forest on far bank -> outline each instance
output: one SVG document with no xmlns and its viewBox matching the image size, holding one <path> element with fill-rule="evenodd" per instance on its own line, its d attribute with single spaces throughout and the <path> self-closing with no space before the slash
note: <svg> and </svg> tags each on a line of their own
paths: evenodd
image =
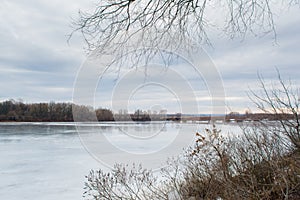
<svg viewBox="0 0 300 200">
<path fill-rule="evenodd" d="M 96 112 L 97 117 L 98 121 L 113 121 L 113 114 L 111 110 L 107 109 L 100 108 L 95 110 L 91 107 L 81 105 L 77 105 L 70 103 L 57 103 L 53 102 L 47 103 L 25 103 L 17 101 L 11 99 L 6 101 L 0 102 L 0 121 L 32 122 L 70 122 L 74 121 L 72 109 L 75 109 L 81 113 L 86 113 L 87 115 L 92 112 Z"/>
<path fill-rule="evenodd" d="M 151 114 L 139 109 L 132 113 L 114 113 L 111 109 L 103 108 L 94 109 L 92 106 L 78 105 L 71 103 L 62 102 L 58 103 L 53 102 L 47 103 L 24 103 L 21 101 L 16 101 L 11 99 L 1 102 L 0 103 L 0 122 L 71 122 L 75 121 L 86 122 L 91 122 L 95 121 L 95 113 L 98 121 L 190 121 L 216 121 L 220 119 L 220 116 L 205 115 L 197 114 L 194 115 L 190 114 L 185 115 L 181 113 L 172 114 L 164 113 L 155 113 Z M 286 120 L 291 120 L 295 116 L 291 113 L 249 113 L 241 114 L 237 112 L 231 112 L 221 117 L 226 122 L 260 121 L 265 120 L 271 121 Z"/>
</svg>

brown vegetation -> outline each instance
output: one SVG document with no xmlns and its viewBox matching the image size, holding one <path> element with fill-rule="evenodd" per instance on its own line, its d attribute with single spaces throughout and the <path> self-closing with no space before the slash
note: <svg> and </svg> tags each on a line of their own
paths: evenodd
<svg viewBox="0 0 300 200">
<path fill-rule="evenodd" d="M 259 128 L 248 127 L 238 138 L 225 138 L 220 135 L 220 131 L 213 127 L 213 130 L 208 129 L 202 134 L 197 133 L 195 145 L 187 150 L 183 158 L 169 162 L 167 167 L 158 174 L 153 173 L 139 166 L 131 169 L 127 166 L 117 165 L 111 173 L 105 173 L 102 171 L 92 171 L 87 177 L 85 197 L 89 199 L 172 199 L 230 199 L 300 199 L 300 154 L 299 149 L 292 149 L 281 145 L 281 140 L 283 139 L 269 133 L 260 132 Z M 162 181 L 157 181 L 154 175 L 164 177 Z"/>
<path fill-rule="evenodd" d="M 214 125 L 211 129 L 207 129 L 202 133 L 196 133 L 195 145 L 187 149 L 184 155 L 175 160 L 169 161 L 166 168 L 156 175 L 161 177 L 159 181 L 155 178 L 155 174 L 140 167 L 127 168 L 118 164 L 110 174 L 102 171 L 92 171 L 87 177 L 85 197 L 92 200 L 112 199 L 162 199 L 166 200 L 173 199 L 177 200 L 224 199 L 245 199 L 254 200 L 289 199 L 293 200 L 300 199 L 300 146 L 299 111 L 299 99 L 292 89 L 291 85 L 286 85 L 279 76 L 279 86 L 267 90 L 265 83 L 261 81 L 262 94 L 258 95 L 254 94 L 256 105 L 265 113 L 277 116 L 277 121 L 273 122 L 266 121 L 246 123 L 247 126 L 242 126 L 242 134 L 224 137 Z M 286 114 L 291 118 L 280 118 Z"/>
</svg>

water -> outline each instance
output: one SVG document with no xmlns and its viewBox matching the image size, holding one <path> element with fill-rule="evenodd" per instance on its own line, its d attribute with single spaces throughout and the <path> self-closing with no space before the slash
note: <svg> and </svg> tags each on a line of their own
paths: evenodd
<svg viewBox="0 0 300 200">
<path fill-rule="evenodd" d="M 127 161 L 138 162 L 142 161 L 144 166 L 149 167 L 162 165 L 167 157 L 179 154 L 183 147 L 193 142 L 195 129 L 195 125 L 188 124 L 164 123 L 145 124 L 127 123 L 110 123 L 94 124 L 82 123 L 76 128 L 73 123 L 0 123 L 0 199 L 15 200 L 72 200 L 83 199 L 82 196 L 85 178 L 90 169 L 95 169 L 102 168 L 110 170 L 103 165 L 109 166 L 116 162 L 123 162 Z M 223 133 L 227 134 L 231 128 L 236 129 L 236 127 L 222 125 Z M 208 125 L 201 125 L 196 128 L 200 131 Z"/>
</svg>

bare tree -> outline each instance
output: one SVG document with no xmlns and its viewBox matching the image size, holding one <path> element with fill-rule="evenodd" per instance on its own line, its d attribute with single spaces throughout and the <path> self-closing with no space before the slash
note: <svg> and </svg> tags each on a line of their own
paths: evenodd
<svg viewBox="0 0 300 200">
<path fill-rule="evenodd" d="M 132 0 L 101 0 L 96 6 L 93 13 L 79 12 L 79 19 L 74 22 L 74 32 L 80 31 L 90 51 L 97 49 L 99 53 L 110 51 L 124 50 L 124 47 L 132 40 L 145 47 L 152 47 L 163 46 L 167 48 L 172 47 L 172 49 L 185 48 L 190 49 L 192 39 L 196 44 L 209 43 L 208 33 L 213 27 L 226 33 L 231 37 L 239 36 L 244 36 L 249 33 L 257 34 L 262 32 L 262 34 L 271 32 L 276 36 L 272 10 L 273 6 L 292 5 L 299 4 L 299 0 L 291 0 L 274 3 L 276 2 L 265 0 L 229 0 L 225 1 L 203 0 L 142 0 L 138 1 Z M 216 15 L 222 22 L 214 25 L 214 19 Z"/>
<path fill-rule="evenodd" d="M 270 121 L 266 122 L 262 121 L 263 126 L 269 128 L 275 134 L 280 134 L 285 135 L 288 139 L 288 141 L 292 143 L 294 148 L 299 149 L 300 147 L 300 106 L 299 91 L 291 81 L 283 81 L 280 74 L 277 69 L 278 77 L 278 82 L 268 83 L 260 76 L 259 77 L 261 90 L 259 92 L 251 91 L 252 95 L 250 98 L 254 102 L 258 109 L 267 114 L 272 114 L 273 118 L 269 120 L 273 120 L 273 122 L 270 126 Z"/>
</svg>

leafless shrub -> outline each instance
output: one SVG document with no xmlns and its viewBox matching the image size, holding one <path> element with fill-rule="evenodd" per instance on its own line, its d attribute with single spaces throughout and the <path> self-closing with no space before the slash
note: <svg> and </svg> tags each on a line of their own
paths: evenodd
<svg viewBox="0 0 300 200">
<path fill-rule="evenodd" d="M 300 155 L 299 151 L 290 152 L 280 142 L 281 138 L 271 133 L 260 132 L 261 128 L 257 129 L 253 127 L 244 131 L 239 137 L 231 138 L 225 138 L 219 134 L 221 132 L 214 127 L 211 130 L 207 128 L 206 133 L 202 134 L 197 133 L 197 138 L 194 146 L 188 149 L 184 155 L 178 159 L 169 161 L 168 165 L 159 173 L 154 174 L 150 171 L 144 169 L 140 166 L 134 166 L 131 170 L 128 166 L 116 165 L 112 173 L 105 173 L 101 171 L 91 171 L 87 179 L 85 196 L 91 199 L 183 199 L 181 200 L 190 199 L 296 199 L 300 197 Z"/>
<path fill-rule="evenodd" d="M 240 136 L 232 138 L 233 137 L 223 138 L 215 127 L 211 130 L 206 130 L 206 136 L 198 134 L 195 147 L 188 151 L 183 177 L 181 193 L 185 200 L 189 198 L 202 199 L 288 199 L 293 197 L 299 195 L 300 178 L 299 151 L 292 152 L 281 143 L 282 138 L 266 130 L 262 131 L 261 127 L 253 126 L 244 130 Z"/>
<path fill-rule="evenodd" d="M 252 96 L 249 96 L 259 109 L 264 113 L 273 114 L 275 122 L 271 127 L 269 121 L 266 122 L 262 121 L 262 126 L 275 134 L 282 134 L 288 137 L 290 142 L 293 144 L 293 147 L 299 149 L 300 147 L 300 115 L 299 117 L 300 109 L 300 102 L 299 91 L 293 85 L 291 81 L 287 82 L 283 81 L 278 70 L 278 82 L 274 83 L 266 83 L 261 76 L 259 77 L 261 90 L 260 92 L 251 91 Z"/>
<path fill-rule="evenodd" d="M 192 199 L 266 199 L 300 199 L 300 162 L 298 108 L 299 102 L 290 86 L 286 85 L 279 76 L 280 87 L 274 87 L 269 90 L 261 79 L 263 93 L 253 95 L 256 99 L 255 103 L 266 113 L 273 113 L 275 117 L 273 122 L 253 122 L 241 127 L 243 131 L 238 135 L 224 137 L 215 125 L 201 133 L 197 132 L 195 143 L 192 147 L 188 148 L 184 154 L 177 159 L 170 160 L 166 168 L 155 174 L 136 165 L 131 169 L 117 164 L 112 173 L 105 173 L 101 171 L 91 171 L 87 179 L 85 196 L 94 199 L 169 199 L 181 200 Z"/>
<path fill-rule="evenodd" d="M 167 199 L 168 195 L 164 188 L 158 187 L 158 183 L 157 179 L 151 171 L 144 169 L 141 165 L 125 166 L 120 164 L 116 164 L 113 171 L 109 173 L 106 173 L 101 170 L 95 171 L 93 169 L 87 177 L 87 181 L 85 185 L 85 191 L 84 195 L 87 199 L 100 200 L 109 199 L 111 200 L 120 199 L 124 200 L 129 199 L 133 200 L 134 199 L 140 200 L 141 199 Z"/>
</svg>

